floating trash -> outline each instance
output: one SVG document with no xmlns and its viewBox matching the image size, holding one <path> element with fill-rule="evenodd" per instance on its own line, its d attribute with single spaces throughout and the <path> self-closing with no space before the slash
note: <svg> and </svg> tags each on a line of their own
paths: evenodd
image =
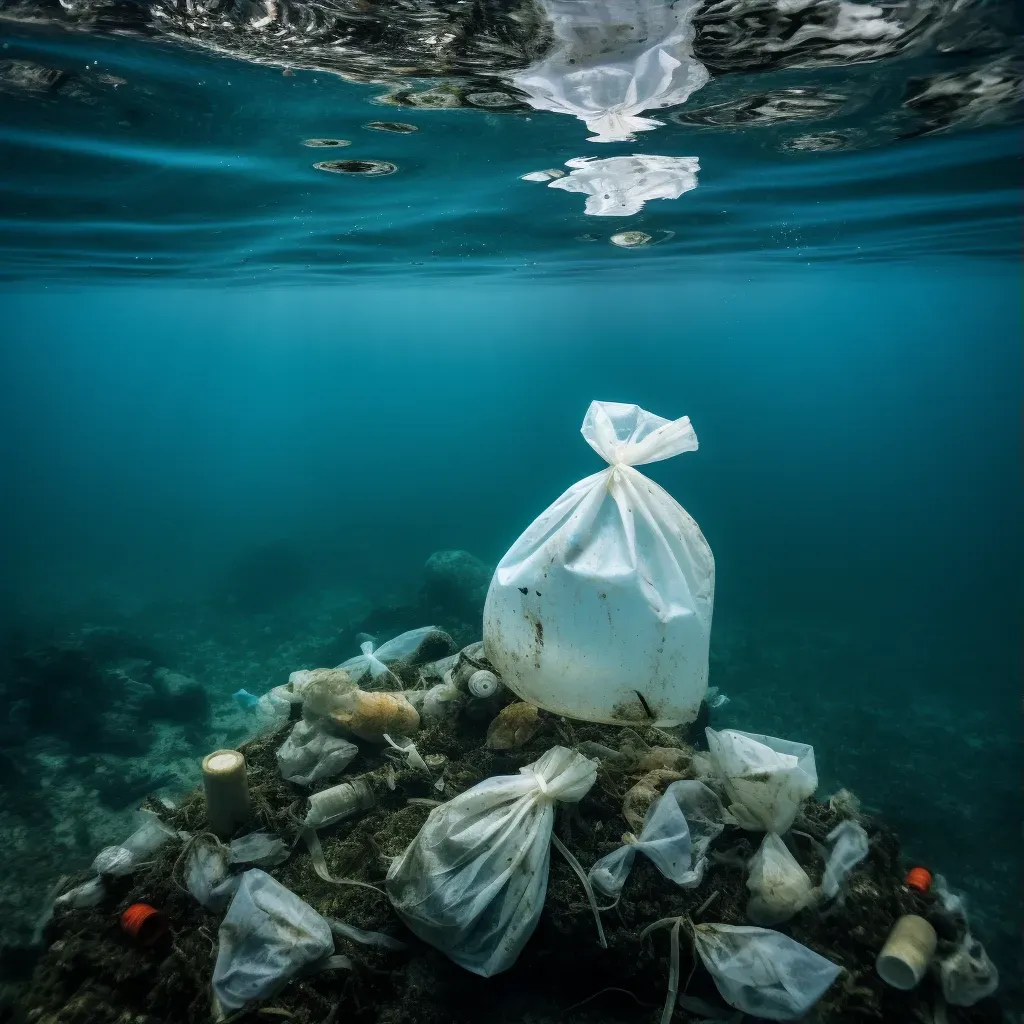
<svg viewBox="0 0 1024 1024">
<path fill-rule="evenodd" d="M 367 123 L 364 127 L 371 130 L 402 134 L 409 134 L 418 131 L 417 126 L 408 123 L 384 121 L 372 121 Z"/>
<path fill-rule="evenodd" d="M 399 101 L 402 105 L 430 109 L 444 109 L 457 108 L 463 106 L 457 93 L 440 90 L 428 90 L 421 92 L 409 92 L 401 94 Z M 398 130 L 406 133 L 416 130 L 415 126 L 402 124 L 393 124 L 389 122 L 376 122 L 366 127 L 373 127 L 379 130 Z M 386 123 L 387 128 L 383 127 Z"/>
<path fill-rule="evenodd" d="M 529 172 L 520 176 L 520 179 L 525 181 L 548 182 L 565 176 L 565 172 L 555 168 L 538 171 Z"/>
<path fill-rule="evenodd" d="M 814 88 L 801 87 L 774 90 L 700 108 L 683 110 L 668 116 L 677 123 L 716 127 L 733 127 L 739 125 L 757 125 L 796 120 L 825 118 L 839 114 L 851 99 L 845 94 Z"/>
<path fill-rule="evenodd" d="M 398 170 L 397 165 L 386 161 L 350 159 L 352 160 L 319 161 L 312 166 L 316 169 L 332 173 L 369 176 L 380 176 L 392 174 Z"/>
<path fill-rule="evenodd" d="M 783 151 L 798 152 L 831 152 L 848 150 L 854 148 L 854 138 L 848 133 L 833 131 L 799 136 L 785 142 L 780 147 Z"/>
<path fill-rule="evenodd" d="M 466 102 L 474 106 L 491 109 L 498 108 L 503 108 L 523 105 L 520 100 L 510 94 L 498 91 L 479 92 L 467 93 L 465 97 Z"/>
<path fill-rule="evenodd" d="M 611 236 L 610 241 L 617 246 L 630 248 L 646 245 L 652 241 L 653 236 L 641 231 L 624 231 Z"/>
<path fill-rule="evenodd" d="M 351 145 L 351 141 L 342 139 L 318 138 L 311 138 L 303 140 L 302 144 L 307 147 L 314 148 L 346 147 Z"/>
</svg>

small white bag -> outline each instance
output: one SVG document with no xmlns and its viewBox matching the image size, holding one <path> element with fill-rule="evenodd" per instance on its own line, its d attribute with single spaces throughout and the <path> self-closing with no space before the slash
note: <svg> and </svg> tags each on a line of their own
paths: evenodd
<svg viewBox="0 0 1024 1024">
<path fill-rule="evenodd" d="M 707 688 L 708 656 L 714 593 L 714 558 L 697 524 L 669 494 L 634 468 L 697 449 L 697 439 L 687 416 L 671 422 L 629 404 L 592 402 L 581 429 L 587 442 L 609 463 L 608 468 L 576 483 L 528 527 L 498 564 L 486 598 L 483 627 L 485 654 L 504 683 L 523 700 L 559 715 L 608 724 L 678 725 L 695 720 Z"/>
<path fill-rule="evenodd" d="M 275 754 L 282 778 L 305 787 L 342 772 L 359 753 L 358 746 L 346 739 L 324 733 L 315 724 L 305 721 L 298 721 Z"/>
<path fill-rule="evenodd" d="M 789 937 L 778 932 L 758 927 L 717 924 L 700 924 L 694 928 L 694 946 L 725 1002 L 745 1013 L 771 1020 L 795 1020 L 801 1018 L 821 997 L 841 972 L 838 966 Z"/>
<path fill-rule="evenodd" d="M 158 816 L 148 811 L 141 811 L 139 817 L 141 826 L 119 845 L 104 848 L 96 855 L 91 869 L 100 875 L 122 876 L 132 873 L 139 864 L 146 861 L 171 839 L 178 838 L 178 833 L 161 821 Z"/>
<path fill-rule="evenodd" d="M 219 931 L 219 947 L 213 974 L 213 992 L 220 1009 L 229 1013 L 275 994 L 300 970 L 333 954 L 334 945 L 331 929 L 325 920 L 297 896 L 262 870 L 252 869 L 244 874 Z"/>
<path fill-rule="evenodd" d="M 185 860 L 185 879 L 187 889 L 200 904 L 209 910 L 218 911 L 227 906 L 239 885 L 239 876 L 230 874 L 230 854 L 228 848 L 212 837 L 197 837 L 190 843 Z"/>
<path fill-rule="evenodd" d="M 672 783 L 650 807 L 639 837 L 595 862 L 588 873 L 592 885 L 608 896 L 618 897 L 628 877 L 637 853 L 645 854 L 664 876 L 684 888 L 700 886 L 706 865 L 706 851 L 712 840 L 722 831 L 725 812 L 717 796 L 705 784 L 695 781 L 683 780 Z"/>
<path fill-rule="evenodd" d="M 869 853 L 869 839 L 862 826 L 852 820 L 845 820 L 829 833 L 826 841 L 832 845 L 824 870 L 821 886 L 823 895 L 830 899 L 835 897 L 850 873 Z"/>
<path fill-rule="evenodd" d="M 729 809 L 741 827 L 752 830 L 761 830 L 782 834 L 790 828 L 803 802 L 813 795 L 818 785 L 813 749 L 809 745 L 736 730 L 723 730 L 719 733 L 707 727 L 706 732 L 711 760 L 716 774 L 732 802 Z"/>
<path fill-rule="evenodd" d="M 398 914 L 414 933 L 468 970 L 487 978 L 511 967 L 536 927 L 543 908 L 547 886 L 555 802 L 579 802 L 596 780 L 597 763 L 565 747 L 555 746 L 515 776 L 493 776 L 434 809 L 408 848 L 393 861 L 387 875 L 387 892 Z"/>
<path fill-rule="evenodd" d="M 401 684 L 388 667 L 390 663 L 410 658 L 416 654 L 425 639 L 432 633 L 438 632 L 436 626 L 427 626 L 403 633 L 376 648 L 372 640 L 363 641 L 360 645 L 361 654 L 344 662 L 337 667 L 347 672 L 353 683 L 359 684 L 368 673 L 368 678 L 364 683 L 374 680 L 400 688 Z"/>
<path fill-rule="evenodd" d="M 747 907 L 747 918 L 758 926 L 772 926 L 789 919 L 811 902 L 813 886 L 809 877 L 779 837 L 769 832 L 750 861 L 747 888 L 752 892 Z"/>
<path fill-rule="evenodd" d="M 700 5 L 696 0 L 540 0 L 540 6 L 551 21 L 556 44 L 544 59 L 514 76 L 512 80 L 534 108 L 573 115 L 584 121 L 594 134 L 588 142 L 618 142 L 631 140 L 633 132 L 653 129 L 664 122 L 640 116 L 643 111 L 681 104 L 710 79 L 706 68 L 693 56 L 693 18 Z"/>
</svg>

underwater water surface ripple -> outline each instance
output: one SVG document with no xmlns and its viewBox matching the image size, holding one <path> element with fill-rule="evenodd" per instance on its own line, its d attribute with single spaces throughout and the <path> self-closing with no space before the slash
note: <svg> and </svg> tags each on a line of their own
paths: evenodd
<svg viewBox="0 0 1024 1024">
<path fill-rule="evenodd" d="M 250 2 L 150 2 L 127 6 L 94 1 L 0 0 L 0 274 L 7 279 L 146 276 L 234 280 L 312 280 L 356 273 L 582 273 L 605 267 L 653 276 L 711 258 L 828 261 L 907 259 L 933 253 L 1008 258 L 1016 252 L 1019 223 L 1017 182 L 1022 69 L 1018 6 L 1007 2 L 856 4 L 842 2 L 669 4 L 551 0 L 536 4 L 317 5 Z M 639 74 L 641 95 L 627 103 L 617 77 L 623 68 Z M 582 48 L 585 82 L 572 78 Z"/>
</svg>

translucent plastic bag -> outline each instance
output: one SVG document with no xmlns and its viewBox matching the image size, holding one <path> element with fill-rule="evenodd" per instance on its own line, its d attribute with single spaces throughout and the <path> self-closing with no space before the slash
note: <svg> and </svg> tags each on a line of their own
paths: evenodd
<svg viewBox="0 0 1024 1024">
<path fill-rule="evenodd" d="M 492 777 L 433 809 L 413 842 L 392 864 L 387 875 L 387 892 L 398 914 L 414 933 L 468 970 L 487 978 L 512 966 L 536 927 L 542 911 L 547 887 L 554 804 L 580 801 L 596 780 L 597 763 L 571 750 L 557 745 L 515 776 Z"/>
<path fill-rule="evenodd" d="M 817 778 L 813 749 L 809 745 L 736 730 L 716 731 L 706 728 L 710 757 L 716 774 L 732 802 L 729 809 L 743 828 L 782 834 L 790 828 L 803 802 L 816 792 Z"/>
<path fill-rule="evenodd" d="M 749 872 L 746 884 L 751 893 L 747 908 L 747 916 L 756 926 L 771 926 L 788 920 L 811 902 L 813 889 L 810 878 L 777 835 L 768 833 L 749 864 Z"/>
<path fill-rule="evenodd" d="M 540 0 L 540 5 L 550 19 L 557 43 L 543 60 L 512 77 L 512 81 L 535 109 L 566 113 L 585 121 L 588 129 L 595 133 L 588 141 L 599 142 L 629 141 L 633 132 L 653 129 L 664 122 L 640 116 L 643 111 L 679 105 L 710 79 L 705 67 L 693 57 L 693 16 L 701 4 L 695 0 Z"/>
<path fill-rule="evenodd" d="M 587 195 L 585 214 L 595 216 L 629 216 L 640 211 L 647 200 L 676 198 L 697 187 L 698 158 L 634 154 L 604 159 L 572 158 L 565 165 L 573 169 L 568 175 L 549 182 L 549 187 Z"/>
<path fill-rule="evenodd" d="M 723 829 L 724 810 L 717 796 L 701 782 L 684 780 L 672 783 L 650 807 L 639 837 L 595 862 L 588 875 L 592 885 L 608 896 L 618 896 L 627 880 L 637 853 L 645 854 L 664 876 L 682 887 L 693 888 L 701 883 L 706 865 L 706 851 L 711 842 Z"/>
<path fill-rule="evenodd" d="M 334 948 L 332 933 L 326 921 L 298 897 L 262 870 L 252 869 L 244 873 L 219 931 L 219 947 L 213 974 L 213 992 L 220 1009 L 229 1013 L 275 994 L 300 970 L 329 956 Z"/>
<path fill-rule="evenodd" d="M 824 896 L 830 899 L 835 897 L 850 873 L 869 853 L 869 838 L 861 825 L 851 819 L 840 823 L 826 838 L 831 847 L 822 878 L 821 889 Z"/>
<path fill-rule="evenodd" d="M 343 738 L 326 734 L 309 722 L 299 720 L 276 753 L 277 761 L 282 778 L 302 786 L 307 786 L 342 772 L 359 753 L 359 748 L 353 743 Z"/>
<path fill-rule="evenodd" d="M 290 852 L 286 843 L 279 838 L 263 832 L 255 832 L 232 841 L 228 847 L 231 864 L 246 864 L 265 869 L 277 866 L 287 860 Z"/>
<path fill-rule="evenodd" d="M 841 972 L 838 966 L 789 937 L 778 932 L 758 927 L 717 924 L 700 924 L 694 928 L 694 943 L 699 956 L 710 973 L 723 999 L 733 1007 L 751 1015 L 771 1020 L 795 1020 L 803 1016 L 821 997 Z"/>
<path fill-rule="evenodd" d="M 708 653 L 714 594 L 714 558 L 698 526 L 670 495 L 633 468 L 697 449 L 697 439 L 687 416 L 671 422 L 632 405 L 592 402 L 581 429 L 586 441 L 611 465 L 571 487 L 527 528 L 499 563 L 489 589 L 484 612 L 484 652 L 505 684 L 522 699 L 559 715 L 611 724 L 676 725 L 695 719 L 707 687 Z"/>
<path fill-rule="evenodd" d="M 120 876 L 130 874 L 137 866 L 150 858 L 169 840 L 178 837 L 178 832 L 163 823 L 154 813 L 144 811 L 140 813 L 141 826 L 121 844 L 104 848 L 97 855 L 92 865 L 92 870 L 101 875 Z"/>
<path fill-rule="evenodd" d="M 971 1006 L 994 993 L 998 989 L 999 977 L 997 969 L 981 943 L 968 931 L 955 952 L 939 960 L 939 972 L 943 993 L 948 1003 L 957 1006 Z"/>
<path fill-rule="evenodd" d="M 360 683 L 365 686 L 372 679 L 387 688 L 401 688 L 401 683 L 388 667 L 392 663 L 413 658 L 429 635 L 438 631 L 436 626 L 427 626 L 404 633 L 376 648 L 372 640 L 364 640 L 360 646 L 361 654 L 337 666 L 346 671 L 354 683 Z"/>
<path fill-rule="evenodd" d="M 239 884 L 239 877 L 230 874 L 230 855 L 228 849 L 213 837 L 197 837 L 190 842 L 185 860 L 185 879 L 187 889 L 200 904 L 210 910 L 218 911 L 227 906 Z"/>
</svg>

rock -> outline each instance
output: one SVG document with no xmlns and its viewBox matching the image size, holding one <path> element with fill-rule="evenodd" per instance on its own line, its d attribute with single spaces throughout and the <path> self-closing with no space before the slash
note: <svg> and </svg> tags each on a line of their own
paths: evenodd
<svg viewBox="0 0 1024 1024">
<path fill-rule="evenodd" d="M 458 613 L 463 613 L 475 616 L 481 615 L 485 598 L 492 574 L 492 568 L 470 553 L 462 550 L 446 550 L 433 553 L 425 564 L 424 595 L 429 599 Z"/>
</svg>

